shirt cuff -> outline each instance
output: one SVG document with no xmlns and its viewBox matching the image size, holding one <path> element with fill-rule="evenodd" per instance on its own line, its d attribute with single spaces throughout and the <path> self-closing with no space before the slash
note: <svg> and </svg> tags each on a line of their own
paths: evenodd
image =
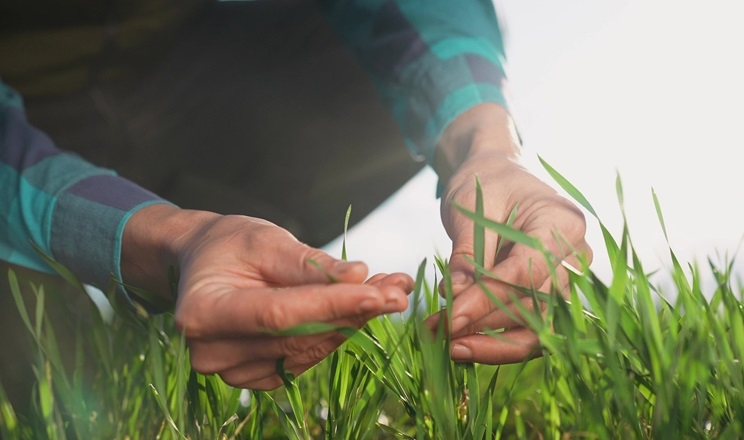
<svg viewBox="0 0 744 440">
<path fill-rule="evenodd" d="M 496 103 L 508 110 L 507 101 L 504 94 L 505 76 L 500 66 L 485 57 L 475 54 L 463 54 L 429 65 L 425 72 L 410 80 L 419 85 L 405 104 L 405 113 L 399 113 L 400 121 L 408 147 L 417 155 L 433 165 L 436 146 L 447 127 L 459 116 L 470 108 L 483 103 Z"/>
<path fill-rule="evenodd" d="M 171 204 L 154 194 L 119 176 L 108 174 L 100 174 L 87 177 L 75 183 L 59 195 L 53 210 L 51 226 L 51 248 L 54 258 L 73 272 L 83 281 L 105 290 L 112 275 L 121 282 L 122 277 L 120 268 L 122 237 L 126 223 L 133 214 L 147 206 L 163 203 Z"/>
</svg>

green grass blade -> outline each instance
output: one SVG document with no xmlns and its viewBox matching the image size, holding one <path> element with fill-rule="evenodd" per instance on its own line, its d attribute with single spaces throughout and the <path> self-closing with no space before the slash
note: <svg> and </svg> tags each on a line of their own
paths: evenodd
<svg viewBox="0 0 744 440">
<path fill-rule="evenodd" d="M 485 227 L 480 223 L 474 222 L 473 239 L 473 245 L 474 259 L 480 266 L 484 266 L 485 252 Z M 476 188 L 475 215 L 481 218 L 485 218 L 484 212 L 482 188 L 479 181 L 476 176 Z M 476 280 L 478 279 L 478 275 L 476 273 Z"/>
<path fill-rule="evenodd" d="M 21 292 L 20 286 L 15 272 L 11 269 L 8 269 L 8 275 L 11 293 L 18 311 L 23 322 L 30 334 L 36 338 L 37 333 L 35 332 L 34 327 L 31 323 Z"/>
<path fill-rule="evenodd" d="M 350 204 L 346 212 L 344 221 L 343 234 L 342 248 L 341 259 L 345 261 L 348 259 L 347 253 L 347 234 L 348 228 L 352 207 Z"/>
<path fill-rule="evenodd" d="M 47 264 L 64 279 L 69 283 L 81 291 L 85 290 L 84 289 L 83 283 L 66 267 L 56 261 L 50 256 L 43 251 L 36 243 L 30 242 L 31 245 Z"/>
<path fill-rule="evenodd" d="M 292 373 L 284 368 L 284 358 L 280 358 L 277 362 L 276 367 L 276 371 L 283 381 L 285 390 L 294 416 L 294 425 L 298 428 L 302 438 L 310 440 L 310 436 L 305 418 L 305 412 L 303 406 L 302 399 L 297 385 L 294 381 L 295 377 Z"/>
<path fill-rule="evenodd" d="M 657 216 L 663 232 L 663 234 L 668 244 L 669 240 L 666 226 L 663 215 L 658 197 L 655 191 L 652 188 L 652 196 Z"/>
<path fill-rule="evenodd" d="M 153 394 L 157 403 L 165 418 L 166 424 L 170 430 L 173 438 L 180 438 L 184 439 L 186 438 L 183 434 L 179 432 L 177 427 L 169 411 L 165 396 L 158 392 L 156 388 L 153 384 L 149 384 L 150 390 Z"/>
<path fill-rule="evenodd" d="M 0 437 L 9 439 L 14 438 L 18 438 L 19 423 L 15 412 L 11 404 L 1 383 L 0 384 Z"/>
<path fill-rule="evenodd" d="M 345 334 L 352 334 L 356 332 L 357 328 L 339 326 L 322 322 L 310 322 L 296 325 L 287 329 L 279 330 L 264 330 L 263 333 L 275 336 L 301 336 L 319 334 L 335 331 L 341 332 Z"/>
<path fill-rule="evenodd" d="M 595 217 L 598 219 L 598 215 L 593 207 L 582 193 L 562 175 L 545 161 L 543 158 L 538 156 L 540 162 L 553 179 L 577 202 Z"/>
</svg>

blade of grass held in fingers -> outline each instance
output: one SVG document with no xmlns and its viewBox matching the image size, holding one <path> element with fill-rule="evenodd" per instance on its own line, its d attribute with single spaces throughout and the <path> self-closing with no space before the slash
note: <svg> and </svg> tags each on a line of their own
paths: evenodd
<svg viewBox="0 0 744 440">
<path fill-rule="evenodd" d="M 263 333 L 276 336 L 302 336 L 326 333 L 329 332 L 338 331 L 347 337 L 351 337 L 358 331 L 356 328 L 345 326 L 338 326 L 322 322 L 310 322 L 308 323 L 304 323 L 282 330 L 264 330 Z"/>
<path fill-rule="evenodd" d="M 338 279 L 329 274 L 321 264 L 315 260 L 311 258 L 307 259 L 308 264 L 309 264 L 321 271 L 324 272 L 330 283 L 338 283 L 339 281 Z M 346 260 L 346 258 L 344 257 L 341 259 Z M 344 254 L 345 256 L 345 251 L 344 250 Z"/>
<path fill-rule="evenodd" d="M 534 292 L 541 300 L 546 301 L 550 299 L 551 295 L 550 293 L 540 291 L 534 288 L 522 286 L 508 282 L 495 275 L 481 266 L 477 265 L 474 260 L 466 256 L 465 260 L 472 265 L 476 272 L 481 274 L 483 277 L 492 279 L 500 282 L 525 295 L 530 295 Z"/>
</svg>

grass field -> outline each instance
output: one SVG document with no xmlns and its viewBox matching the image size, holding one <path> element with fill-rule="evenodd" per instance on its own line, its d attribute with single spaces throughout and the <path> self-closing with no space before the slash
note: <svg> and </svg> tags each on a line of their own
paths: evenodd
<svg viewBox="0 0 744 440">
<path fill-rule="evenodd" d="M 276 365 L 286 384 L 272 393 L 232 389 L 215 376 L 201 375 L 190 369 L 186 342 L 175 332 L 171 313 L 150 316 L 142 309 L 130 309 L 111 296 L 116 312 L 112 321 L 104 320 L 93 303 L 88 304 L 90 319 L 77 326 L 74 350 L 60 350 L 53 320 L 45 314 L 45 286 L 26 284 L 10 273 L 10 287 L 36 353 L 33 369 L 36 378 L 29 409 L 13 407 L 0 386 L 0 431 L 2 438 L 57 439 L 233 439 L 318 439 L 471 439 L 496 438 L 564 439 L 575 438 L 624 439 L 744 438 L 744 302 L 731 261 L 709 261 L 705 268 L 679 262 L 671 249 L 673 289 L 663 292 L 654 280 L 660 275 L 646 273 L 637 255 L 627 227 L 613 235 L 597 217 L 614 273 L 609 283 L 603 283 L 585 266 L 572 273 L 569 297 L 522 288 L 522 293 L 546 304 L 544 314 L 523 310 L 524 322 L 539 336 L 543 356 L 532 361 L 499 367 L 454 363 L 449 360 L 449 341 L 443 332 L 432 338 L 423 326 L 423 319 L 451 303 L 451 293 L 441 300 L 432 287 L 448 279 L 446 262 L 436 258 L 421 263 L 411 313 L 372 320 L 363 330 L 335 329 L 346 333 L 349 341 L 319 365 L 296 379 Z M 486 228 L 495 229 L 502 237 L 541 248 L 539 243 L 504 224 L 491 223 L 478 209 L 466 214 L 474 219 L 477 237 Z M 581 193 L 547 164 L 543 164 L 560 185 L 593 216 L 595 211 Z M 326 325 L 287 329 L 286 333 L 328 331 Z M 709 272 L 717 282 L 711 290 L 705 292 L 701 278 Z M 437 266 L 436 280 L 423 279 L 427 264 Z M 63 267 L 56 267 L 70 282 L 79 284 Z M 661 226 L 665 229 L 660 204 L 654 197 Z M 622 186 L 618 177 L 616 193 L 622 207 Z M 31 297 L 20 295 L 23 288 L 33 291 Z"/>
</svg>

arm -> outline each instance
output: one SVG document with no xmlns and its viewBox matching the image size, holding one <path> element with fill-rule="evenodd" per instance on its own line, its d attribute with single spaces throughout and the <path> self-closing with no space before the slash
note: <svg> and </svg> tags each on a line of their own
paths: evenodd
<svg viewBox="0 0 744 440">
<path fill-rule="evenodd" d="M 515 297 L 529 310 L 534 310 L 532 299 L 511 288 L 509 284 L 535 288 L 546 293 L 556 288 L 564 294 L 568 292 L 568 273 L 561 261 L 578 268 L 592 261 L 592 250 L 585 240 L 586 226 L 583 214 L 573 203 L 559 195 L 554 189 L 539 179 L 520 164 L 520 149 L 513 122 L 507 112 L 499 106 L 484 104 L 468 110 L 449 126 L 436 151 L 443 167 L 454 170 L 443 191 L 441 209 L 443 225 L 454 244 L 449 262 L 454 299 L 452 310 L 452 355 L 455 360 L 498 364 L 518 362 L 539 354 L 537 336 L 496 306 L 475 282 L 475 272 L 469 261 L 473 259 L 473 224 L 451 205 L 456 203 L 473 211 L 475 207 L 475 175 L 481 184 L 484 200 L 484 216 L 505 224 L 512 210 L 517 209 L 512 226 L 539 240 L 555 258 L 550 264 L 541 253 L 527 246 L 508 242 L 500 243 L 501 238 L 492 231 L 486 231 L 484 251 L 484 265 L 494 276 L 481 278 L 483 285 L 509 308 L 512 316 L 519 316 L 519 309 L 512 302 Z M 498 339 L 480 333 L 490 329 L 505 329 Z M 432 317 L 429 324 L 436 325 L 437 317 Z M 551 272 L 555 272 L 556 280 L 551 277 Z"/>
<path fill-rule="evenodd" d="M 436 145 L 449 124 L 468 109 L 482 103 L 492 103 L 506 107 L 503 89 L 505 78 L 503 66 L 505 58 L 500 30 L 492 3 L 487 0 L 454 1 L 448 0 L 412 1 L 401 0 L 384 2 L 365 0 L 321 0 L 331 24 L 373 80 L 382 99 L 391 111 L 413 153 L 434 166 Z"/>
<path fill-rule="evenodd" d="M 49 138 L 26 120 L 21 98 L 14 90 L 0 81 L 0 220 L 7 226 L 0 235 L 0 258 L 10 262 L 46 272 L 52 271 L 32 246 L 31 242 L 74 272 L 83 281 L 105 289 L 111 273 L 121 278 L 119 267 L 121 238 L 125 223 L 135 212 L 147 206 L 166 202 L 153 194 L 116 175 L 113 171 L 96 167 L 74 154 L 59 150 Z"/>
<path fill-rule="evenodd" d="M 413 289 L 413 280 L 405 274 L 379 274 L 367 279 L 367 266 L 360 262 L 344 262 L 299 242 L 287 231 L 267 221 L 243 216 L 224 216 L 208 212 L 185 210 L 163 205 L 144 208 L 132 217 L 125 228 L 122 273 L 135 285 L 165 289 L 165 269 L 172 264 L 179 270 L 179 292 L 175 312 L 176 323 L 188 339 L 192 366 L 201 373 L 217 373 L 229 384 L 243 388 L 270 389 L 280 386 L 282 382 L 275 370 L 277 359 L 285 358 L 285 367 L 298 375 L 317 363 L 335 350 L 346 339 L 340 332 L 330 332 L 309 336 L 283 337 L 270 334 L 305 323 L 322 322 L 344 327 L 360 328 L 370 319 L 381 314 L 404 311 L 408 305 L 406 294 Z"/>
<path fill-rule="evenodd" d="M 50 139 L 26 121 L 19 95 L 0 82 L 0 221 L 8 226 L 0 229 L 0 258 L 38 270 L 51 271 L 32 247 L 30 241 L 74 272 L 83 281 L 105 288 L 111 272 L 126 283 L 175 303 L 176 322 L 188 340 L 192 365 L 198 372 L 219 374 L 229 385 L 268 390 L 283 384 L 275 370 L 277 359 L 284 358 L 286 368 L 298 375 L 333 352 L 346 338 L 335 330 L 310 336 L 278 336 L 271 333 L 309 322 L 323 322 L 343 327 L 360 327 L 379 314 L 403 311 L 408 306 L 406 295 L 413 287 L 413 280 L 405 274 L 379 274 L 367 280 L 367 267 L 361 262 L 343 262 L 297 241 L 289 232 L 263 220 L 240 216 L 225 216 L 210 212 L 181 209 L 105 169 L 95 167 L 75 155 L 57 149 Z M 167 271 L 172 265 L 179 274 L 178 299 L 171 298 Z"/>
<path fill-rule="evenodd" d="M 585 241 L 585 220 L 579 209 L 520 165 L 520 143 L 502 91 L 505 80 L 503 65 L 505 57 L 496 14 L 490 1 L 453 1 L 441 0 L 418 2 L 401 0 L 382 3 L 364 0 L 329 2 L 325 3 L 331 21 L 371 76 L 402 130 L 410 148 L 433 167 L 440 178 L 441 211 L 443 224 L 454 245 L 449 262 L 455 298 L 452 311 L 453 356 L 455 360 L 494 363 L 516 362 L 532 355 L 538 344 L 537 337 L 498 309 L 474 282 L 474 271 L 467 259 L 473 257 L 473 224 L 453 208 L 453 203 L 474 209 L 476 175 L 483 189 L 485 217 L 504 223 L 514 207 L 518 210 L 513 226 L 538 239 L 560 260 L 578 266 L 579 255 L 586 261 L 591 261 L 591 249 Z M 500 281 L 486 280 L 487 287 L 514 311 L 508 283 L 549 290 L 551 269 L 555 269 L 562 287 L 567 286 L 567 273 L 560 264 L 550 268 L 541 254 L 523 246 L 503 242 L 502 254 L 495 255 L 501 238 L 492 233 L 486 235 L 485 265 Z M 478 333 L 486 329 L 509 329 L 498 340 Z M 435 325 L 439 318 L 434 316 L 429 323 Z"/>
</svg>

